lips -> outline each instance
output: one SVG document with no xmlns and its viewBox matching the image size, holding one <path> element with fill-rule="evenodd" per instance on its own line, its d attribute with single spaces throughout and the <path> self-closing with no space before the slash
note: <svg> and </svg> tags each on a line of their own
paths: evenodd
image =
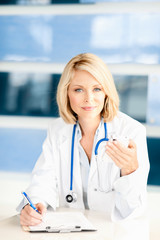
<svg viewBox="0 0 160 240">
<path fill-rule="evenodd" d="M 97 107 L 93 106 L 90 106 L 86 107 L 82 107 L 83 110 L 87 111 L 91 111 L 95 109 Z"/>
</svg>

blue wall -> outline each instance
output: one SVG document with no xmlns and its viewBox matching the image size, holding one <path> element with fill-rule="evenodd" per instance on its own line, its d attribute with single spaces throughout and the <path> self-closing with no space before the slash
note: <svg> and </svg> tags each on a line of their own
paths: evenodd
<svg viewBox="0 0 160 240">
<path fill-rule="evenodd" d="M 3 171 L 27 172 L 31 172 L 37 159 L 39 156 L 42 150 L 42 144 L 46 136 L 46 130 L 32 129 L 24 129 L 0 128 L 0 170 Z"/>
</svg>

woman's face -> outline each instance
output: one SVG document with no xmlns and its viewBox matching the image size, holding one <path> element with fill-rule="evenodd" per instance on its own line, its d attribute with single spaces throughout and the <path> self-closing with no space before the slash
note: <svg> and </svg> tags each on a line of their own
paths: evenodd
<svg viewBox="0 0 160 240">
<path fill-rule="evenodd" d="M 78 115 L 78 120 L 82 119 L 83 120 L 87 118 L 88 119 L 93 119 L 99 117 L 101 117 L 101 112 L 103 109 L 105 97 L 105 94 L 102 86 L 91 74 L 86 71 L 81 70 L 77 70 L 74 75 L 73 79 L 72 79 L 68 89 L 68 95 L 70 103 L 70 105 L 73 111 Z"/>
</svg>

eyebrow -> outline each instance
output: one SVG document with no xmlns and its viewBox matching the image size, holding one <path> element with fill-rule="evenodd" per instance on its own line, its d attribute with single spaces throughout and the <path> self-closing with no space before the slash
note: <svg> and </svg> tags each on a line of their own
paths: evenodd
<svg viewBox="0 0 160 240">
<path fill-rule="evenodd" d="M 76 85 L 71 85 L 74 87 L 83 87 L 83 85 L 75 84 Z M 100 84 L 96 84 L 96 85 L 91 86 L 93 87 L 95 87 L 100 86 L 98 87 L 102 86 L 101 87 L 103 86 Z"/>
</svg>

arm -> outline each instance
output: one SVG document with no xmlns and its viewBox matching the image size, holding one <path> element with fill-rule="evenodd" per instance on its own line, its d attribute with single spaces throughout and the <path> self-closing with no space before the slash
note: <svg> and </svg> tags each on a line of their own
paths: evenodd
<svg viewBox="0 0 160 240">
<path fill-rule="evenodd" d="M 26 191 L 32 200 L 34 204 L 40 204 L 38 205 L 40 212 L 46 211 L 45 210 L 48 205 L 55 209 L 56 207 L 57 194 L 56 179 L 55 162 L 54 164 L 55 155 L 55 151 L 53 155 L 53 145 L 51 141 L 50 131 L 49 129 L 47 137 L 43 145 L 43 151 L 36 164 L 33 170 L 32 175 L 30 186 L 28 187 Z M 27 204 L 24 198 L 17 208 L 17 211 L 20 211 L 21 213 L 22 218 L 21 223 L 22 221 L 24 225 L 24 219 L 29 219 L 29 217 L 33 219 L 32 220 L 30 223 L 37 223 L 37 221 L 33 221 L 34 217 L 40 220 L 40 214 L 37 215 L 36 213 L 29 205 L 25 206 Z"/>
<path fill-rule="evenodd" d="M 126 218 L 130 216 L 135 214 L 134 213 L 138 215 L 145 208 L 146 202 L 146 192 L 147 180 L 149 169 L 149 165 L 147 148 L 146 139 L 146 133 L 144 127 L 139 128 L 141 129 L 137 129 L 137 133 L 133 141 L 131 140 L 129 144 L 128 148 L 123 147 L 120 143 L 112 143 L 107 146 L 107 153 L 121 170 L 121 176 L 116 180 L 114 184 L 115 198 L 115 204 L 112 216 L 112 219 L 115 220 Z"/>
</svg>

